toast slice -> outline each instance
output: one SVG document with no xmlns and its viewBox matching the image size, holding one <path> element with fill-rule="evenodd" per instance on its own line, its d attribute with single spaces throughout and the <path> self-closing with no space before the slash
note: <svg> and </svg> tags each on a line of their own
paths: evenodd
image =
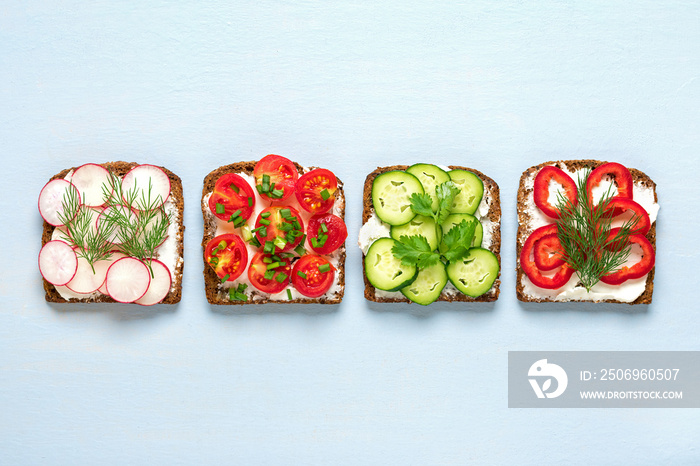
<svg viewBox="0 0 700 466">
<path fill-rule="evenodd" d="M 543 167 L 552 165 L 569 173 L 573 180 L 577 181 L 576 174 L 584 170 L 595 168 L 607 162 L 596 160 L 567 160 L 565 161 L 550 161 L 531 167 L 524 171 L 520 179 L 517 198 L 518 227 L 516 245 L 517 258 L 520 258 L 521 251 L 527 238 L 535 229 L 543 224 L 543 216 L 535 205 L 533 196 L 534 186 L 534 178 Z M 639 304 L 649 304 L 652 300 L 655 267 L 648 273 L 645 279 L 640 279 L 636 286 L 639 291 L 638 296 L 624 298 L 621 291 L 614 291 L 620 294 L 620 298 L 587 295 L 583 296 L 558 296 L 558 291 L 549 291 L 536 287 L 530 282 L 522 268 L 518 259 L 516 269 L 516 291 L 518 300 L 525 302 L 564 302 L 568 301 L 587 302 L 597 302 Z M 658 209 L 658 199 L 656 191 L 656 185 L 652 179 L 641 171 L 633 168 L 628 168 L 634 183 L 634 200 L 641 204 L 650 213 L 651 227 L 646 237 L 656 251 L 656 213 Z"/>
<path fill-rule="evenodd" d="M 492 179 L 475 169 L 450 165 L 449 169 L 458 169 L 472 172 L 480 178 L 484 186 L 484 196 L 482 202 L 488 206 L 488 210 L 485 216 L 478 219 L 481 221 L 488 220 L 490 225 L 490 244 L 487 248 L 496 255 L 499 265 L 499 274 L 490 290 L 476 298 L 469 297 L 458 290 L 448 281 L 437 301 L 454 302 L 491 302 L 497 300 L 500 292 L 500 264 L 501 234 L 500 227 L 501 215 L 500 194 L 499 185 Z M 397 166 L 379 167 L 367 176 L 364 184 L 363 197 L 363 210 L 362 221 L 364 226 L 371 219 L 374 213 L 374 208 L 372 198 L 372 186 L 375 178 L 383 173 L 396 170 L 404 171 L 410 166 L 406 165 L 395 165 Z M 369 282 L 365 270 L 365 255 L 363 252 L 362 261 L 363 278 L 365 286 L 364 295 L 367 300 L 382 303 L 411 303 L 411 301 L 399 292 L 387 292 L 377 289 Z"/>
<path fill-rule="evenodd" d="M 253 286 L 248 286 L 245 292 L 248 297 L 248 301 L 230 300 L 228 296 L 228 291 L 203 255 L 205 292 L 207 300 L 210 304 L 223 305 L 234 305 L 280 303 L 303 304 L 339 304 L 344 296 L 345 282 L 345 268 L 346 250 L 344 244 L 328 257 L 336 268 L 335 283 L 328 292 L 317 298 L 310 298 L 301 296 L 290 300 L 286 296 L 282 299 L 273 299 L 272 295 L 258 290 Z M 201 204 L 204 226 L 202 245 L 202 251 L 206 248 L 207 243 L 217 235 L 217 228 L 226 223 L 222 221 L 212 214 L 208 206 L 208 199 L 213 191 L 217 180 L 223 175 L 231 173 L 252 177 L 257 161 L 245 161 L 222 166 L 212 171 L 204 178 Z M 338 188 L 335 193 L 335 203 L 331 212 L 345 221 L 345 198 L 342 181 L 338 179 Z M 258 206 L 266 207 L 270 205 L 269 201 L 263 200 L 254 188 L 253 190 L 256 200 L 256 211 L 252 216 L 253 222 L 258 213 Z M 297 163 L 293 162 L 300 176 L 318 167 L 304 167 Z M 299 207 L 293 195 L 289 200 L 303 216 L 308 215 Z M 256 250 L 248 244 L 249 261 Z M 307 240 L 303 245 L 308 251 L 310 248 Z M 234 280 L 233 285 L 237 284 L 240 280 Z M 294 286 L 290 283 L 289 288 Z M 292 263 L 298 259 L 294 258 Z"/>
<path fill-rule="evenodd" d="M 169 259 L 165 262 L 172 263 L 169 267 L 172 281 L 170 291 L 160 304 L 174 304 L 180 302 L 182 293 L 183 255 L 183 241 L 185 227 L 183 221 L 184 201 L 182 183 L 178 176 L 164 167 L 158 167 L 168 176 L 170 183 L 170 195 L 166 205 L 172 219 L 169 234 L 163 246 L 167 245 Z M 63 287 L 56 287 L 44 279 L 43 283 L 46 301 L 57 303 L 113 303 L 117 302 L 108 295 L 98 292 L 82 295 L 70 292 Z M 120 178 L 140 164 L 132 162 L 117 161 L 99 164 Z M 55 227 L 43 221 L 42 246 L 58 236 Z M 51 180 L 65 178 L 79 167 L 73 167 L 65 169 L 53 176 Z M 157 251 L 163 251 L 162 246 Z"/>
</svg>

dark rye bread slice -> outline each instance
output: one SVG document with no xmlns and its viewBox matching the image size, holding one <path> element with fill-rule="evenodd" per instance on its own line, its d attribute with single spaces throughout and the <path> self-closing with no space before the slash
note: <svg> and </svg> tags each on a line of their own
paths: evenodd
<svg viewBox="0 0 700 466">
<path fill-rule="evenodd" d="M 280 301 L 269 299 L 267 294 L 257 290 L 253 287 L 248 287 L 249 301 L 232 301 L 219 290 L 220 279 L 206 261 L 203 253 L 205 292 L 209 304 L 227 305 L 264 304 L 268 303 L 317 304 L 339 304 L 342 300 L 344 294 L 345 280 L 345 271 L 346 247 L 344 243 L 340 248 L 340 256 L 338 269 L 340 290 L 334 297 L 302 298 Z M 202 254 L 207 244 L 215 236 L 216 228 L 216 218 L 209 210 L 208 206 L 204 201 L 205 196 L 212 192 L 217 181 L 222 175 L 230 173 L 244 173 L 252 176 L 257 161 L 244 161 L 222 166 L 211 172 L 204 178 L 202 194 L 202 210 L 204 226 L 204 231 L 202 243 Z M 342 181 L 338 179 L 338 188 L 335 194 L 336 202 L 343 201 L 340 217 L 345 221 L 345 200 Z M 297 163 L 293 162 L 300 176 L 305 173 L 305 169 Z M 309 167 L 310 171 L 317 167 Z"/>
<path fill-rule="evenodd" d="M 491 201 L 487 217 L 490 221 L 498 224 L 498 228 L 493 233 L 490 250 L 496 255 L 499 263 L 499 275 L 491 289 L 486 293 L 476 298 L 469 297 L 460 292 L 451 295 L 441 294 L 437 301 L 456 302 L 491 302 L 497 300 L 500 292 L 500 266 L 501 260 L 500 256 L 501 240 L 500 221 L 501 217 L 500 194 L 499 187 L 495 181 L 477 170 L 460 166 L 449 165 L 449 169 L 458 169 L 472 172 L 480 178 L 484 185 L 484 196 L 490 196 Z M 410 166 L 406 165 L 396 165 L 387 167 L 379 167 L 366 177 L 363 194 L 363 214 L 362 219 L 363 225 L 367 222 L 374 212 L 371 192 L 374 179 L 379 175 L 383 173 L 396 170 L 404 171 Z M 363 253 L 362 260 L 363 279 L 365 284 L 364 295 L 367 300 L 382 303 L 412 303 L 408 298 L 402 297 L 393 298 L 376 296 L 375 289 L 370 283 L 366 275 L 364 266 L 365 258 Z"/>
<path fill-rule="evenodd" d="M 179 224 L 178 237 L 178 256 L 183 259 L 184 217 L 184 199 L 181 179 L 171 171 L 163 167 L 159 167 L 166 173 L 169 178 L 171 186 L 171 195 L 177 210 L 177 220 Z M 81 299 L 71 298 L 67 300 L 62 298 L 54 286 L 45 280 L 43 280 L 46 297 L 46 301 L 58 303 L 93 303 L 97 302 L 112 303 L 118 302 L 106 295 L 99 295 L 93 298 Z M 182 282 L 183 262 L 179 261 L 172 279 L 174 286 L 161 304 L 174 304 L 180 302 L 182 291 Z M 139 163 L 118 161 L 99 164 L 116 175 L 122 177 Z M 43 225 L 42 246 L 50 241 L 55 228 L 44 221 Z M 79 167 L 74 167 L 63 170 L 50 179 L 62 179 L 72 170 Z"/>
<path fill-rule="evenodd" d="M 535 177 L 537 172 L 546 166 L 552 165 L 558 168 L 567 169 L 571 171 L 582 169 L 593 169 L 607 162 L 595 160 L 582 160 L 550 161 L 529 168 L 521 174 L 517 198 L 518 227 L 516 245 L 517 258 L 520 258 L 521 251 L 526 239 L 533 230 L 531 226 L 531 217 L 525 208 L 533 195 L 533 189 L 526 186 L 527 180 Z M 519 259 L 516 262 L 517 279 L 516 284 L 517 299 L 523 302 L 564 302 L 554 300 L 547 297 L 537 298 L 526 295 L 523 290 L 522 278 L 524 274 Z M 628 168 L 635 183 L 653 190 L 655 202 L 658 202 L 655 183 L 642 171 L 632 168 Z M 648 275 L 644 292 L 635 300 L 625 304 L 648 304 L 652 302 L 653 285 L 655 266 Z M 656 251 L 656 222 L 654 222 L 646 236 Z M 607 299 L 595 302 L 622 303 L 618 300 Z M 573 300 L 568 302 L 593 302 L 590 300 Z"/>
</svg>

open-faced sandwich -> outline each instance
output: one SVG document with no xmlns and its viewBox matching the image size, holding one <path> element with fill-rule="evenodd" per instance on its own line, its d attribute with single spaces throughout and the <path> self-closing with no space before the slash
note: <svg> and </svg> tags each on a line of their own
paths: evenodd
<svg viewBox="0 0 700 466">
<path fill-rule="evenodd" d="M 322 168 L 306 168 L 284 157 L 270 154 L 257 161 L 240 162 L 220 167 L 205 177 L 202 195 L 202 210 L 204 223 L 203 252 L 205 285 L 207 300 L 213 304 L 261 304 L 270 302 L 340 304 L 344 293 L 345 240 L 348 232 L 344 221 L 345 201 L 342 182 L 330 171 Z"/>
<path fill-rule="evenodd" d="M 100 164 L 88 164 L 64 170 L 52 177 L 42 190 L 39 197 L 39 210 L 44 220 L 42 246 L 39 256 L 39 268 L 44 280 L 47 302 L 117 302 L 150 305 L 159 303 L 172 304 L 179 302 L 181 297 L 183 261 L 183 197 L 181 179 L 167 169 L 151 165 L 122 162 L 111 162 Z"/>
<path fill-rule="evenodd" d="M 522 174 L 518 191 L 517 278 L 516 288 L 518 300 L 529 302 L 577 301 L 649 304 L 652 299 L 655 257 L 656 218 L 659 209 L 655 183 L 641 171 L 621 165 L 593 160 L 571 160 L 545 163 L 530 168 Z"/>
<path fill-rule="evenodd" d="M 435 301 L 494 301 L 498 298 L 500 281 L 500 218 L 501 214 L 498 185 L 490 178 L 473 169 L 457 166 L 442 167 L 430 164 L 419 163 L 411 166 L 395 166 L 378 168 L 367 176 L 364 187 L 363 220 L 358 243 L 363 253 L 363 266 L 366 300 L 389 303 L 410 302 L 427 305 Z"/>
</svg>

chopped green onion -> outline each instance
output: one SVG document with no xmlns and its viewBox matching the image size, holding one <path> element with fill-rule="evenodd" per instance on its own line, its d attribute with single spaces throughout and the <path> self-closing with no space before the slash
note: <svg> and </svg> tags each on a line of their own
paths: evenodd
<svg viewBox="0 0 700 466">
<path fill-rule="evenodd" d="M 297 275 L 302 278 L 305 279 L 307 278 L 307 276 L 304 272 L 300 271 L 297 271 Z"/>
<path fill-rule="evenodd" d="M 209 260 L 209 264 L 210 264 L 215 267 L 218 265 L 219 261 L 220 260 L 216 257 L 211 257 Z"/>
<path fill-rule="evenodd" d="M 221 214 L 225 213 L 225 207 L 224 205 L 220 203 L 216 203 L 216 212 L 217 214 Z"/>
<path fill-rule="evenodd" d="M 290 223 L 283 222 L 278 225 L 278 230 L 284 231 L 287 232 L 292 230 L 292 225 L 288 224 Z"/>
<path fill-rule="evenodd" d="M 265 219 L 267 219 L 269 216 L 270 218 L 271 212 L 267 211 L 269 212 L 265 212 L 261 214 L 261 217 Z"/>
<path fill-rule="evenodd" d="M 263 259 L 263 263 L 268 264 L 272 263 L 274 261 L 269 257 L 264 257 Z"/>
<path fill-rule="evenodd" d="M 235 184 L 231 184 L 230 187 L 231 189 L 237 193 L 241 192 L 240 191 L 240 190 Z"/>
<path fill-rule="evenodd" d="M 271 260 L 279 262 L 283 261 L 282 260 L 278 255 L 272 255 L 271 258 Z"/>
<path fill-rule="evenodd" d="M 266 226 L 271 224 L 271 221 L 267 219 L 263 218 L 260 221 L 261 224 Z"/>
<path fill-rule="evenodd" d="M 259 248 L 261 245 L 257 237 L 253 237 L 253 239 L 248 243 L 250 244 L 254 247 L 257 248 Z"/>
<path fill-rule="evenodd" d="M 287 240 L 286 242 L 283 238 L 277 237 L 274 240 L 274 246 L 278 247 L 279 249 L 283 249 L 287 244 Z"/>
<path fill-rule="evenodd" d="M 297 230 L 301 230 L 301 225 L 298 220 L 295 219 L 292 223 L 293 228 Z"/>
<path fill-rule="evenodd" d="M 246 223 L 241 230 L 242 236 L 244 240 L 244 241 L 249 242 L 253 237 L 250 227 L 249 227 Z"/>
<path fill-rule="evenodd" d="M 291 214 L 291 210 L 287 208 L 283 209 L 282 208 L 279 212 L 283 219 L 288 220 L 292 217 Z"/>
<path fill-rule="evenodd" d="M 328 231 L 328 229 L 325 223 L 321 223 L 320 229 L 324 232 L 322 233 L 327 233 Z"/>
<path fill-rule="evenodd" d="M 256 190 L 257 190 L 259 194 L 263 194 L 263 190 L 261 185 L 256 185 Z"/>
<path fill-rule="evenodd" d="M 320 192 L 321 196 L 324 201 L 330 198 L 331 195 L 330 194 L 327 189 L 325 189 Z"/>
<path fill-rule="evenodd" d="M 226 280 L 227 282 L 230 276 L 230 274 L 226 274 L 221 280 L 222 283 L 226 282 Z"/>
<path fill-rule="evenodd" d="M 288 276 L 286 273 L 282 272 L 279 273 L 279 274 L 275 276 L 275 280 L 279 283 L 283 283 L 287 278 Z"/>
<path fill-rule="evenodd" d="M 267 280 L 272 280 L 274 276 L 275 271 L 273 270 L 269 270 L 264 273 L 264 278 Z"/>
<path fill-rule="evenodd" d="M 331 271 L 330 270 L 330 264 L 326 263 L 324 264 L 323 264 L 318 267 L 319 271 L 323 273 Z"/>
<path fill-rule="evenodd" d="M 253 199 L 252 197 L 248 197 L 248 206 L 251 207 L 253 206 Z"/>
<path fill-rule="evenodd" d="M 264 253 L 273 254 L 275 249 L 275 244 L 271 241 L 266 241 L 264 247 L 263 251 Z"/>
<path fill-rule="evenodd" d="M 273 270 L 278 267 L 284 264 L 280 263 L 281 262 L 275 262 L 267 265 L 267 270 Z"/>
<path fill-rule="evenodd" d="M 275 189 L 270 193 L 270 197 L 280 199 L 278 198 L 282 198 L 284 191 L 282 190 Z"/>
<path fill-rule="evenodd" d="M 286 289 L 288 298 L 290 301 L 293 300 L 292 294 L 290 289 L 288 288 Z"/>
</svg>

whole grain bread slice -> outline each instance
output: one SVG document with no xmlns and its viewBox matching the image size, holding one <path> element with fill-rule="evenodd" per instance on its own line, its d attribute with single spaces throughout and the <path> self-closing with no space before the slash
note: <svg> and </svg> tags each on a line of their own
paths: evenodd
<svg viewBox="0 0 700 466">
<path fill-rule="evenodd" d="M 208 242 L 215 236 L 217 227 L 216 218 L 210 211 L 205 199 L 208 194 L 213 192 L 217 180 L 224 174 L 233 173 L 252 175 L 257 161 L 243 161 L 219 167 L 206 175 L 203 182 L 202 199 L 201 207 L 203 216 L 204 228 L 202 243 L 203 271 L 206 297 L 209 304 L 225 305 L 265 304 L 270 303 L 313 304 L 339 304 L 342 300 L 344 294 L 345 278 L 345 263 L 346 255 L 345 244 L 341 245 L 338 271 L 339 277 L 340 291 L 332 296 L 328 297 L 323 296 L 318 298 L 300 298 L 282 301 L 270 300 L 267 294 L 252 288 L 248 288 L 250 295 L 248 301 L 231 301 L 222 290 L 220 279 L 206 261 L 203 252 Z M 338 188 L 335 193 L 336 203 L 342 202 L 342 207 L 340 211 L 340 217 L 345 220 L 345 198 L 342 181 L 338 178 Z M 297 163 L 293 162 L 300 176 L 305 173 L 306 169 Z M 309 167 L 309 171 L 317 167 Z"/>
<path fill-rule="evenodd" d="M 183 259 L 184 217 L 184 199 L 181 179 L 171 171 L 163 167 L 159 167 L 166 173 L 170 181 L 171 191 L 170 196 L 176 208 L 175 220 L 179 226 L 177 234 L 177 249 L 179 257 Z M 107 295 L 99 294 L 82 299 L 74 298 L 64 299 L 52 284 L 43 279 L 46 301 L 57 303 L 113 303 L 117 302 Z M 179 260 L 172 278 L 172 287 L 165 299 L 160 302 L 163 304 L 174 304 L 180 302 L 182 291 L 182 278 L 184 262 Z M 117 161 L 98 164 L 121 178 L 139 163 L 131 162 Z M 43 221 L 42 246 L 51 240 L 55 227 Z M 65 169 L 53 176 L 51 180 L 64 178 L 72 171 L 79 167 L 74 167 Z"/>
<path fill-rule="evenodd" d="M 472 172 L 480 178 L 484 185 L 484 197 L 488 196 L 490 204 L 486 217 L 495 224 L 490 250 L 496 255 L 499 263 L 499 275 L 492 287 L 488 292 L 476 298 L 471 297 L 459 292 L 449 295 L 443 291 L 437 301 L 454 302 L 491 302 L 497 300 L 500 292 L 501 234 L 500 227 L 501 211 L 499 186 L 494 180 L 475 169 L 459 166 L 449 165 L 449 169 L 457 169 Z M 367 223 L 374 212 L 372 197 L 372 186 L 375 178 L 380 174 L 396 170 L 404 171 L 410 166 L 406 165 L 394 165 L 396 166 L 380 167 L 367 175 L 364 185 L 363 196 L 363 213 L 362 218 L 363 224 Z M 410 299 L 403 297 L 385 297 L 377 296 L 376 290 L 369 281 L 365 272 L 365 257 L 363 253 L 362 260 L 363 279 L 365 284 L 364 295 L 367 300 L 382 303 L 411 303 Z"/>
<path fill-rule="evenodd" d="M 529 180 L 533 180 L 536 175 L 543 167 L 551 165 L 561 169 L 567 169 L 571 171 L 583 169 L 593 169 L 607 162 L 597 160 L 583 159 L 581 160 L 549 161 L 529 168 L 522 173 L 517 194 L 517 202 L 518 226 L 516 244 L 517 259 L 519 258 L 526 239 L 533 230 L 530 213 L 525 208 L 533 196 L 533 189 Z M 518 259 L 516 261 L 516 292 L 518 300 L 525 302 L 562 302 L 546 297 L 535 297 L 527 295 L 524 291 L 522 279 L 525 274 Z M 629 168 L 634 183 L 653 190 L 654 201 L 658 202 L 656 185 L 650 177 L 638 169 Z M 637 298 L 628 304 L 648 304 L 652 301 L 655 267 L 647 276 L 645 291 Z M 654 222 L 646 236 L 656 251 L 656 222 Z M 620 303 L 623 301 L 607 299 L 597 302 Z M 589 300 L 573 300 L 570 302 L 592 302 Z"/>
</svg>

